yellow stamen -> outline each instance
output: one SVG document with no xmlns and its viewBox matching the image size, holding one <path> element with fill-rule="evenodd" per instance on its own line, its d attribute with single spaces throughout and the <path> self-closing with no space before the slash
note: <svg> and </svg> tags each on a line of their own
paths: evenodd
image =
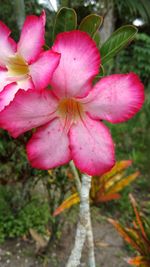
<svg viewBox="0 0 150 267">
<path fill-rule="evenodd" d="M 72 98 L 65 98 L 61 100 L 58 107 L 58 113 L 61 118 L 64 119 L 65 123 L 65 128 L 68 130 L 72 124 L 73 123 L 74 123 L 79 119 L 81 119 L 84 114 L 84 110 L 82 104 L 74 99 Z"/>
<path fill-rule="evenodd" d="M 29 74 L 29 68 L 27 63 L 23 58 L 23 57 L 18 54 L 15 54 L 15 56 L 10 57 L 7 63 L 7 67 L 8 71 L 10 77 L 14 77 L 23 76 L 23 77 Z"/>
</svg>

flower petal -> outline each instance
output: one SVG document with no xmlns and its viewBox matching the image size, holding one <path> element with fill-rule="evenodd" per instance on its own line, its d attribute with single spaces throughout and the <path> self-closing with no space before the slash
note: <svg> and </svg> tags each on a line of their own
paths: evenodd
<svg viewBox="0 0 150 267">
<path fill-rule="evenodd" d="M 44 90 L 40 92 L 31 89 L 27 91 L 21 90 L 18 91 L 14 99 L 0 114 L 0 127 L 5 129 L 8 130 L 13 137 L 16 137 L 25 132 L 31 129 L 42 125 L 46 123 L 56 117 L 55 112 L 57 105 L 57 99 L 48 91 Z"/>
<path fill-rule="evenodd" d="M 9 101 L 12 101 L 15 95 L 18 90 L 18 87 L 16 83 L 11 83 L 6 86 L 5 87 L 1 93 L 0 91 L 0 111 L 2 111 L 5 107 L 6 106 L 11 102 Z"/>
<path fill-rule="evenodd" d="M 6 63 L 8 57 L 13 55 L 15 53 L 16 49 L 16 45 L 15 41 L 11 38 L 9 36 L 11 32 L 7 26 L 2 22 L 0 20 L 0 65 L 1 67 L 5 67 Z"/>
<path fill-rule="evenodd" d="M 0 67 L 0 93 L 8 83 L 7 76 L 8 73 L 7 70 L 1 69 Z"/>
<path fill-rule="evenodd" d="M 144 100 L 144 86 L 140 81 L 137 75 L 133 73 L 127 74 L 116 74 L 103 78 L 96 84 L 94 88 L 87 97 L 82 101 L 86 103 L 85 105 L 85 109 L 93 118 L 102 119 L 106 120 L 113 123 L 117 123 L 125 121 L 129 119 L 135 115 L 141 108 L 143 104 Z"/>
<path fill-rule="evenodd" d="M 30 72 L 32 79 L 36 88 L 45 88 L 50 82 L 52 75 L 59 63 L 60 58 L 60 54 L 57 53 L 52 51 L 53 50 L 49 50 L 40 54 L 40 55 L 36 62 L 32 64 L 29 66 Z"/>
<path fill-rule="evenodd" d="M 26 91 L 29 89 L 34 89 L 35 88 L 33 83 L 30 77 L 25 79 L 24 79 L 17 82 L 18 87 L 18 91 L 20 88 Z"/>
<path fill-rule="evenodd" d="M 76 96 L 80 97 L 86 95 L 91 88 L 92 80 L 96 74 L 97 75 L 99 71 L 100 59 L 100 55 L 95 43 L 94 42 L 87 33 L 76 30 L 75 31 L 67 32 L 58 34 L 55 42 L 53 46 L 53 50 L 61 54 L 60 63 L 53 75 L 51 83 L 54 89 L 55 94 L 60 97 L 72 96 Z"/>
<path fill-rule="evenodd" d="M 23 26 L 18 46 L 17 52 L 22 55 L 25 60 L 29 63 L 35 61 L 38 55 L 42 50 L 42 46 L 44 45 L 44 40 L 45 28 L 44 30 L 45 24 L 45 12 L 42 12 L 41 16 L 39 17 L 33 15 L 27 16 L 27 17 Z"/>
<path fill-rule="evenodd" d="M 33 134 L 33 136 L 29 142 L 27 146 L 27 152 L 29 160 L 30 161 L 32 166 L 36 168 L 43 169 L 48 169 L 56 167 L 65 164 L 71 160 L 71 158 L 69 146 L 69 140 L 67 135 L 65 131 L 63 131 L 63 127 L 59 119 L 55 119 L 52 121 L 44 126 L 39 128 L 36 133 Z"/>
<path fill-rule="evenodd" d="M 109 131 L 105 125 L 100 122 L 92 120 L 88 117 L 83 121 L 79 121 L 71 127 L 70 132 L 70 145 L 72 157 L 76 165 L 81 171 L 86 173 L 90 175 L 99 175 L 107 171 L 112 168 L 115 162 L 114 155 L 114 145 Z"/>
<path fill-rule="evenodd" d="M 20 88 L 24 89 L 25 90 L 31 89 L 34 88 L 32 81 L 29 79 L 25 79 L 27 80 L 23 80 L 17 83 L 16 82 L 10 83 L 6 86 L 4 88 L 0 93 L 0 111 L 2 111 L 3 110 L 5 106 L 9 105 L 10 102 L 14 99 L 15 95 Z"/>
</svg>

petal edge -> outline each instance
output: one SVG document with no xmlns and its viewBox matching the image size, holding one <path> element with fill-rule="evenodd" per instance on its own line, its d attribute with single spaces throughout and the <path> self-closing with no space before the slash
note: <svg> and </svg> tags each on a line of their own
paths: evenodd
<svg viewBox="0 0 150 267">
<path fill-rule="evenodd" d="M 114 74 L 103 78 L 95 85 L 93 89 L 87 97 L 83 101 L 85 105 L 85 110 L 89 113 L 92 118 L 106 120 L 112 123 L 118 123 L 123 122 L 133 117 L 141 108 L 144 102 L 144 87 L 137 75 L 133 73 L 127 74 Z"/>
<path fill-rule="evenodd" d="M 61 53 L 61 57 L 60 62 L 56 70 L 53 75 L 51 83 L 55 94 L 59 97 L 82 97 L 86 95 L 92 86 L 92 82 L 93 78 L 97 75 L 99 71 L 100 59 L 100 54 L 98 49 L 95 43 L 87 33 L 77 30 L 73 30 L 73 31 L 61 33 L 57 35 L 56 39 L 52 48 L 55 52 Z"/>
<path fill-rule="evenodd" d="M 42 46 L 44 45 L 45 41 L 44 37 L 45 31 L 45 14 L 44 10 L 40 16 L 40 17 L 33 15 L 31 15 L 27 16 L 22 29 L 20 39 L 18 43 L 17 50 L 18 54 L 19 52 L 27 62 L 30 63 L 34 62 L 37 58 L 39 53 L 43 52 L 42 51 Z"/>
<path fill-rule="evenodd" d="M 67 134 L 63 131 L 63 127 L 59 119 L 54 119 L 54 120 L 47 124 L 41 127 L 34 133 L 32 137 L 29 141 L 27 145 L 27 150 L 28 158 L 31 164 L 34 168 L 43 169 L 49 169 L 63 165 L 67 163 L 71 160 L 71 156 L 69 146 L 69 140 Z"/>
<path fill-rule="evenodd" d="M 91 119 L 87 116 L 84 122 L 80 121 L 75 125 L 71 127 L 70 134 L 69 133 L 70 142 L 71 154 L 76 166 L 83 172 L 87 173 L 89 175 L 99 175 L 104 173 L 112 168 L 115 162 L 114 149 L 114 145 L 111 136 L 107 127 L 102 123 Z"/>
<path fill-rule="evenodd" d="M 16 93 L 16 94 L 13 100 L 0 114 L 0 127 L 6 130 L 8 130 L 11 135 L 15 138 L 19 136 L 21 134 L 27 131 L 45 124 L 46 123 L 52 120 L 56 115 L 55 113 L 57 105 L 57 100 L 49 91 L 45 90 L 44 90 L 40 92 L 36 90 L 32 89 L 25 91 L 21 89 Z"/>
</svg>

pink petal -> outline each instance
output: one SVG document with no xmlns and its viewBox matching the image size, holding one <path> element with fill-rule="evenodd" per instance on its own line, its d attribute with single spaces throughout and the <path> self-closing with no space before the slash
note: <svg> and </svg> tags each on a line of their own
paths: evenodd
<svg viewBox="0 0 150 267">
<path fill-rule="evenodd" d="M 68 137 L 66 133 L 63 129 L 62 125 L 59 119 L 56 119 L 44 126 L 39 128 L 36 133 L 33 134 L 33 136 L 29 142 L 27 146 L 27 152 L 29 160 L 30 161 L 32 166 L 36 168 L 43 169 L 48 169 L 56 167 L 65 164 L 71 160 L 69 145 L 69 141 Z"/>
<path fill-rule="evenodd" d="M 14 99 L 0 114 L 0 127 L 5 129 L 8 130 L 13 137 L 16 137 L 25 132 L 31 129 L 42 125 L 46 123 L 56 117 L 55 112 L 57 105 L 57 99 L 48 91 L 44 90 L 40 92 L 32 89 L 27 91 L 21 90 L 18 91 Z"/>
<path fill-rule="evenodd" d="M 127 74 L 116 74 L 103 78 L 96 84 L 94 88 L 87 97 L 82 101 L 86 103 L 85 106 L 85 110 L 94 118 L 107 120 L 108 121 L 114 123 L 122 122 L 127 120 L 134 116 L 141 108 L 143 104 L 144 100 L 144 86 L 140 81 L 137 75 L 133 73 Z"/>
<path fill-rule="evenodd" d="M 16 44 L 14 40 L 9 37 L 9 36 L 11 32 L 7 26 L 2 22 L 0 20 L 0 65 L 1 67 L 5 67 L 6 65 L 7 60 L 9 56 L 11 56 L 15 53 L 16 49 Z"/>
<path fill-rule="evenodd" d="M 27 78 L 26 78 L 23 80 L 21 80 L 17 82 L 18 87 L 18 91 L 20 88 L 26 91 L 29 89 L 34 89 L 35 88 L 31 78 L 29 77 Z"/>
<path fill-rule="evenodd" d="M 27 80 L 23 80 L 17 83 L 16 82 L 10 83 L 6 86 L 4 88 L 0 93 L 0 111 L 2 111 L 3 110 L 5 106 L 9 105 L 10 102 L 14 99 L 15 95 L 20 88 L 24 89 L 25 90 L 31 89 L 34 88 L 32 81 L 29 79 L 25 79 Z"/>
<path fill-rule="evenodd" d="M 51 83 L 54 89 L 55 94 L 60 97 L 73 96 L 78 96 L 80 97 L 86 95 L 89 90 L 91 89 L 92 81 L 95 75 L 97 75 L 99 71 L 100 59 L 100 55 L 95 43 L 94 42 L 87 33 L 76 30 L 76 31 L 67 32 L 58 34 L 55 42 L 53 46 L 53 50 L 61 54 L 60 64 L 59 65 L 54 73 Z"/>
<path fill-rule="evenodd" d="M 7 72 L 8 74 L 7 70 L 1 69 L 0 67 L 0 93 L 8 83 L 7 76 Z"/>
<path fill-rule="evenodd" d="M 30 65 L 30 74 L 36 88 L 45 88 L 50 82 L 52 75 L 59 63 L 60 58 L 60 54 L 57 53 L 50 50 L 40 54 L 40 55 L 36 62 Z"/>
<path fill-rule="evenodd" d="M 74 161 L 76 166 L 80 169 L 80 171 L 84 172 L 90 175 L 99 175 L 107 171 L 112 168 L 115 162 L 114 155 L 114 145 L 110 134 L 108 129 L 103 123 L 93 120 L 88 117 L 83 121 L 79 121 L 71 127 L 70 132 L 70 145 L 72 157 Z"/>
<path fill-rule="evenodd" d="M 1 93 L 0 91 L 0 111 L 2 111 L 5 107 L 6 106 L 11 102 L 9 101 L 12 101 L 15 95 L 18 90 L 18 87 L 16 83 L 11 83 L 6 86 L 5 87 Z"/>
<path fill-rule="evenodd" d="M 29 63 L 35 61 L 38 55 L 42 50 L 42 46 L 44 45 L 44 40 L 45 28 L 44 30 L 45 24 L 45 12 L 42 12 L 41 16 L 39 17 L 32 15 L 27 17 L 23 26 L 18 46 L 17 52 L 21 54 L 25 60 Z"/>
</svg>

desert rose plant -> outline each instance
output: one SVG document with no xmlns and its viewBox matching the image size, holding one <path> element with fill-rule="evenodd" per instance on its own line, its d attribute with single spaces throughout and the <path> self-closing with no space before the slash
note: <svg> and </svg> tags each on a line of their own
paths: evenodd
<svg viewBox="0 0 150 267">
<path fill-rule="evenodd" d="M 133 73 L 125 74 L 115 74 L 103 78 L 93 86 L 92 81 L 99 71 L 100 61 L 100 53 L 93 40 L 85 33 L 78 30 L 59 34 L 51 50 L 61 54 L 60 62 L 52 77 L 51 82 L 52 90 L 44 89 L 39 91 L 32 89 L 26 91 L 21 89 L 16 94 L 14 99 L 0 114 L 0 126 L 9 131 L 13 137 L 17 137 L 26 131 L 39 127 L 27 145 L 27 153 L 32 166 L 41 169 L 50 169 L 67 163 L 72 160 L 81 171 L 91 175 L 99 175 L 109 170 L 115 164 L 114 149 L 114 145 L 109 131 L 101 120 L 106 120 L 112 123 L 122 122 L 134 116 L 137 111 L 141 108 L 144 98 L 143 86 L 137 75 Z"/>
<path fill-rule="evenodd" d="M 55 39 L 51 51 L 41 52 L 41 48 L 44 43 L 43 38 L 44 12 L 40 18 L 30 16 L 24 24 L 17 50 L 13 50 L 13 56 L 8 54 L 9 63 L 5 63 L 5 58 L 3 64 L 5 75 L 13 77 L 13 82 L 5 87 L 5 78 L 2 90 L 2 103 L 4 103 L 0 113 L 0 127 L 6 130 L 15 138 L 27 131 L 37 128 L 27 145 L 27 153 L 29 161 L 34 168 L 45 169 L 51 169 L 66 164 L 70 162 L 74 172 L 80 197 L 80 214 L 74 248 L 66 266 L 71 267 L 79 266 L 81 254 L 81 252 L 87 235 L 89 253 L 89 266 L 95 266 L 93 239 L 90 216 L 89 201 L 89 194 L 91 183 L 91 175 L 101 175 L 112 168 L 115 163 L 115 155 L 114 144 L 109 131 L 102 120 L 114 123 L 118 123 L 123 122 L 133 117 L 142 107 L 144 100 L 144 88 L 138 76 L 134 73 L 122 74 L 115 74 L 102 78 L 95 83 L 95 79 L 99 72 L 100 66 L 107 60 L 122 48 L 132 39 L 136 32 L 135 28 L 131 26 L 121 28 L 102 46 L 102 58 L 98 48 L 94 40 L 101 20 L 96 15 L 88 18 L 81 23 L 79 29 L 76 29 L 76 23 L 75 12 L 71 9 L 61 9 L 56 18 L 54 33 L 58 33 Z M 58 20 L 68 17 L 68 13 L 74 22 L 71 25 L 72 28 L 65 32 L 67 28 L 58 30 Z M 30 38 L 35 25 L 40 25 L 32 41 Z M 94 32 L 85 32 L 89 23 L 94 26 Z M 75 166 L 83 173 L 81 182 L 77 172 Z M 10 39 L 5 37 L 5 43 L 10 46 Z M 21 80 L 31 82 L 24 87 Z M 119 43 L 115 40 L 120 37 L 124 39 Z M 51 89 L 45 88 L 50 83 Z M 95 19 L 98 20 L 95 24 Z"/>
<path fill-rule="evenodd" d="M 13 100 L 16 93 L 20 88 L 26 90 L 30 88 L 40 90 L 48 85 L 50 81 L 52 75 L 59 62 L 60 56 L 58 53 L 56 53 L 49 49 L 48 51 L 43 51 L 43 46 L 45 42 L 44 38 L 45 30 L 45 14 L 44 10 L 40 17 L 33 15 L 27 17 L 24 23 L 21 33 L 19 42 L 17 44 L 10 36 L 11 31 L 9 29 L 3 22 L 0 22 L 0 82 L 0 111 Z"/>
</svg>

